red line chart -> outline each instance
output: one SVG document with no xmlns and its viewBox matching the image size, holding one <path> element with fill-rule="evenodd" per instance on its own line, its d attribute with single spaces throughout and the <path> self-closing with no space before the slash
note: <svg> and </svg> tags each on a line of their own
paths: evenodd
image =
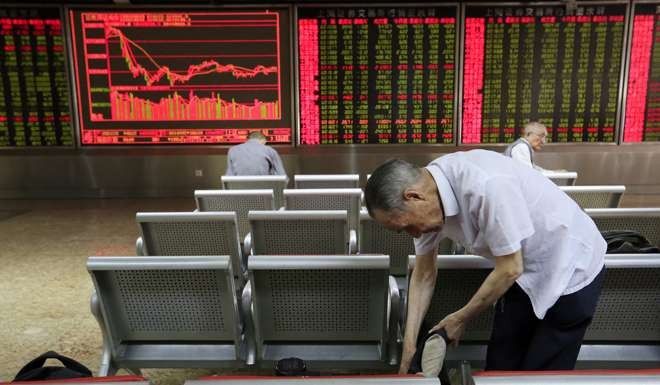
<svg viewBox="0 0 660 385">
<path fill-rule="evenodd" d="M 75 54 L 83 57 L 81 66 L 84 70 L 86 97 L 81 97 L 90 122 L 217 121 L 270 121 L 282 118 L 279 28 L 277 12 L 260 12 L 181 13 L 173 12 L 84 12 L 80 15 L 82 51 Z"/>
<path fill-rule="evenodd" d="M 231 64 L 223 65 L 213 60 L 206 60 L 198 64 L 190 65 L 183 75 L 172 71 L 169 67 L 160 65 L 153 58 L 144 48 L 125 36 L 120 30 L 109 25 L 106 30 L 106 38 L 109 40 L 114 38 L 118 38 L 121 49 L 122 57 L 126 60 L 130 73 L 135 77 L 144 77 L 146 84 L 150 86 L 157 83 L 165 76 L 168 80 L 170 85 L 189 82 L 193 77 L 203 75 L 214 73 L 231 73 L 233 77 L 238 79 L 247 78 L 253 78 L 260 74 L 266 75 L 277 72 L 277 66 L 268 66 L 258 65 L 253 68 L 246 68 Z M 134 53 L 134 48 L 143 53 L 145 58 L 157 68 L 156 71 L 150 71 L 139 64 Z"/>
</svg>

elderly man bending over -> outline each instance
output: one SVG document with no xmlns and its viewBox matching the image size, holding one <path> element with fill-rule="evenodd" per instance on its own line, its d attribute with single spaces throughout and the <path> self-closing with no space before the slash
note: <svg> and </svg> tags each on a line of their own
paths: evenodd
<svg viewBox="0 0 660 385">
<path fill-rule="evenodd" d="M 400 373 L 407 372 L 416 349 L 415 342 L 433 294 L 437 274 L 436 259 L 439 241 L 446 236 L 462 245 L 471 252 L 493 260 L 495 266 L 474 295 L 463 307 L 448 315 L 432 328 L 432 332 L 443 329 L 451 341 L 458 344 L 467 322 L 497 302 L 495 317 L 487 354 L 486 370 L 537 370 L 574 369 L 582 339 L 594 313 L 602 284 L 606 244 L 593 222 L 575 202 L 539 173 L 518 162 L 491 151 L 473 150 L 466 152 L 458 152 L 440 157 L 423 169 L 402 160 L 390 160 L 374 171 L 365 188 L 366 205 L 371 216 L 390 230 L 406 232 L 415 237 L 416 263 L 410 281 L 406 324 Z M 429 338 L 426 343 L 422 365 L 425 375 L 424 361 L 434 361 L 425 352 L 442 352 L 435 358 L 442 361 L 445 350 L 429 345 L 433 341 L 444 344 L 443 339 Z M 439 371 L 436 364 L 432 375 Z"/>
</svg>

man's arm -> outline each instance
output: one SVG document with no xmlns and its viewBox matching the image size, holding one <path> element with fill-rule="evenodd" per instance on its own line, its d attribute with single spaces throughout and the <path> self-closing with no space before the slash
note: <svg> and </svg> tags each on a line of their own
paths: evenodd
<svg viewBox="0 0 660 385">
<path fill-rule="evenodd" d="M 271 173 L 271 174 L 276 175 L 286 175 L 286 171 L 284 168 L 283 164 L 279 155 L 276 150 L 275 150 L 271 148 L 271 154 L 270 159 L 272 168 Z"/>
<path fill-rule="evenodd" d="M 447 316 L 434 327 L 431 331 L 444 328 L 447 333 L 447 336 L 457 344 L 467 323 L 494 303 L 512 286 L 523 271 L 522 252 L 519 250 L 511 254 L 495 257 L 495 267 L 481 285 L 475 294 L 465 306 L 459 310 Z"/>
<path fill-rule="evenodd" d="M 428 309 L 434 290 L 437 273 L 437 247 L 434 251 L 428 254 L 416 256 L 415 265 L 410 280 L 409 287 L 406 324 L 403 345 L 403 350 L 399 372 L 401 374 L 407 374 L 409 368 L 416 349 L 416 341 L 422 321 Z"/>
<path fill-rule="evenodd" d="M 235 174 L 235 172 L 232 165 L 231 156 L 231 149 L 227 154 L 227 166 L 225 175 L 228 176 L 234 176 Z"/>
</svg>

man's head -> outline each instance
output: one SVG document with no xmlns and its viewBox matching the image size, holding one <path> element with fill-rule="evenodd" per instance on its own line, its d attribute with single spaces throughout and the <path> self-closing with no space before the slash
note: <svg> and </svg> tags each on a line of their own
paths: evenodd
<svg viewBox="0 0 660 385">
<path fill-rule="evenodd" d="M 372 174 L 367 183 L 365 190 L 365 200 L 370 216 L 387 228 L 394 231 L 405 231 L 414 237 L 418 237 L 424 233 L 439 231 L 443 224 L 443 212 L 436 184 L 428 171 L 402 160 L 394 159 L 386 162 L 377 168 Z"/>
<path fill-rule="evenodd" d="M 530 144 L 535 151 L 539 151 L 546 142 L 547 132 L 546 126 L 539 122 L 528 122 L 524 127 L 524 137 Z"/>
<path fill-rule="evenodd" d="M 267 141 L 267 139 L 265 135 L 260 131 L 253 131 L 249 133 L 248 137 L 249 141 L 250 139 L 254 139 L 258 140 L 261 144 L 265 144 Z"/>
</svg>

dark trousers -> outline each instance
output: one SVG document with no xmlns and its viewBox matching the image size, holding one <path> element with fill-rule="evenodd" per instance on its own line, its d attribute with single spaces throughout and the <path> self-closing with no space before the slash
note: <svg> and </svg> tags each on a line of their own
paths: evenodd
<svg viewBox="0 0 660 385">
<path fill-rule="evenodd" d="M 529 297 L 517 284 L 513 285 L 497 303 L 492 332 L 487 353 L 486 370 L 570 370 L 574 368 L 585 332 L 593 317 L 602 287 L 604 272 L 604 268 L 589 285 L 574 293 L 562 296 L 548 311 L 544 319 L 540 320 L 535 316 Z"/>
</svg>

